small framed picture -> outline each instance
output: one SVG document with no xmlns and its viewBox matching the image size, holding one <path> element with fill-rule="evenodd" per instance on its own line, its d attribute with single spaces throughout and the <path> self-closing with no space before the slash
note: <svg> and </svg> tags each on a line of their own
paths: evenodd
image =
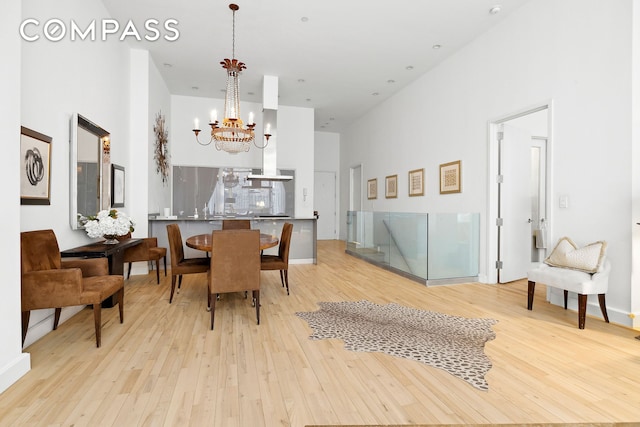
<svg viewBox="0 0 640 427">
<path fill-rule="evenodd" d="M 409 197 L 416 196 L 424 196 L 424 168 L 410 171 L 408 175 L 409 187 Z"/>
<path fill-rule="evenodd" d="M 21 127 L 20 144 L 20 161 L 21 167 L 20 190 L 20 201 L 21 205 L 50 205 L 51 173 L 51 148 L 52 138 L 25 127 Z"/>
<path fill-rule="evenodd" d="M 377 197 L 377 179 L 374 178 L 367 181 L 367 197 L 369 200 L 378 198 Z"/>
<path fill-rule="evenodd" d="M 124 167 L 113 164 L 111 166 L 112 177 L 111 184 L 111 207 L 124 207 L 125 203 L 125 171 Z"/>
<path fill-rule="evenodd" d="M 385 197 L 388 198 L 397 198 L 397 175 L 390 175 L 392 176 L 387 176 L 385 180 Z"/>
<path fill-rule="evenodd" d="M 440 165 L 440 194 L 461 193 L 461 160 L 452 162 L 443 164 Z"/>
</svg>

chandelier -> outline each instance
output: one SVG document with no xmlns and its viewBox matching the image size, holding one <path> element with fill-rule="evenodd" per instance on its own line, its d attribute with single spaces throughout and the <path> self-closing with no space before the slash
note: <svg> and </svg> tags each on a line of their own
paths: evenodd
<svg viewBox="0 0 640 427">
<path fill-rule="evenodd" d="M 227 74 L 226 90 L 223 123 L 219 124 L 216 111 L 212 111 L 209 124 L 211 128 L 211 137 L 209 142 L 204 143 L 199 140 L 198 136 L 200 132 L 198 118 L 195 119 L 193 132 L 195 133 L 196 141 L 201 145 L 209 145 L 214 141 L 217 150 L 231 153 L 248 152 L 252 143 L 259 148 L 266 148 L 270 135 L 269 128 L 265 130 L 266 143 L 262 146 L 256 145 L 254 129 L 256 125 L 253 119 L 253 113 L 249 114 L 248 122 L 245 126 L 240 116 L 239 83 L 239 74 L 247 68 L 244 63 L 235 58 L 235 13 L 240 7 L 235 4 L 228 4 L 233 13 L 232 40 L 232 59 L 225 58 L 220 64 Z"/>
</svg>

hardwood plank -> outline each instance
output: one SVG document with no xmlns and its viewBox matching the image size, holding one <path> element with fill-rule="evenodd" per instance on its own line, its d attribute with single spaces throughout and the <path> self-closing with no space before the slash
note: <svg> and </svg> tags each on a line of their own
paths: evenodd
<svg viewBox="0 0 640 427">
<path fill-rule="evenodd" d="M 169 305 L 170 276 L 161 276 L 161 285 L 156 285 L 155 272 L 125 281 L 125 323 L 120 325 L 116 308 L 103 310 L 102 348 L 95 348 L 92 311 L 86 309 L 25 350 L 31 354 L 33 369 L 0 396 L 0 426 L 29 425 L 145 425 L 265 426 L 446 424 L 567 423 L 607 424 L 640 423 L 640 369 L 640 341 L 635 339 L 639 332 L 589 317 L 584 331 L 577 328 L 576 313 L 544 302 L 544 287 L 538 284 L 533 311 L 526 310 L 526 280 L 503 285 L 469 284 L 426 287 L 345 254 L 343 241 L 320 241 L 318 247 L 318 265 L 290 265 L 291 296 L 282 289 L 277 271 L 261 273 L 261 325 L 256 325 L 254 307 L 240 294 L 227 294 L 216 304 L 216 330 L 209 331 L 209 314 L 206 310 L 206 274 L 184 276 L 182 288 Z M 480 391 L 444 371 L 416 362 L 382 354 L 346 351 L 341 340 L 310 340 L 311 329 L 295 312 L 317 310 L 319 301 L 355 301 L 365 299 L 378 304 L 393 303 L 460 316 L 494 318 L 496 338 L 484 346 L 493 366 L 487 375 L 490 391 Z"/>
</svg>

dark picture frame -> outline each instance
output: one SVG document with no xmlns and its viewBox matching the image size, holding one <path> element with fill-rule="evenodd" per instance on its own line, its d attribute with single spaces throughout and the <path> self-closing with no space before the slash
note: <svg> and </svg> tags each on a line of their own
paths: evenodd
<svg viewBox="0 0 640 427">
<path fill-rule="evenodd" d="M 111 207 L 124 207 L 125 203 L 125 168 L 122 166 L 111 164 Z"/>
<path fill-rule="evenodd" d="M 21 205 L 51 205 L 51 152 L 52 138 L 31 129 L 21 126 L 20 143 L 21 166 L 20 181 L 20 201 Z"/>
</svg>

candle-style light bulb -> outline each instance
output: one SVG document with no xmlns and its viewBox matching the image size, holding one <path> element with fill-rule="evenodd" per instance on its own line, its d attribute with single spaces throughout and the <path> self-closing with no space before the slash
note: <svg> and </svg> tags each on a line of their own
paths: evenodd
<svg viewBox="0 0 640 427">
<path fill-rule="evenodd" d="M 271 130 L 271 128 L 270 123 L 267 123 L 265 129 L 265 134 L 268 135 L 270 134 Z"/>
<path fill-rule="evenodd" d="M 194 129 L 199 129 L 199 122 L 198 118 L 195 118 L 194 121 Z"/>
<path fill-rule="evenodd" d="M 217 122 L 217 112 L 215 109 L 211 111 L 210 121 L 211 123 L 215 123 L 216 120 Z"/>
<path fill-rule="evenodd" d="M 249 116 L 248 124 L 253 124 L 254 122 L 254 115 L 252 111 L 251 113 L 250 111 Z"/>
</svg>

